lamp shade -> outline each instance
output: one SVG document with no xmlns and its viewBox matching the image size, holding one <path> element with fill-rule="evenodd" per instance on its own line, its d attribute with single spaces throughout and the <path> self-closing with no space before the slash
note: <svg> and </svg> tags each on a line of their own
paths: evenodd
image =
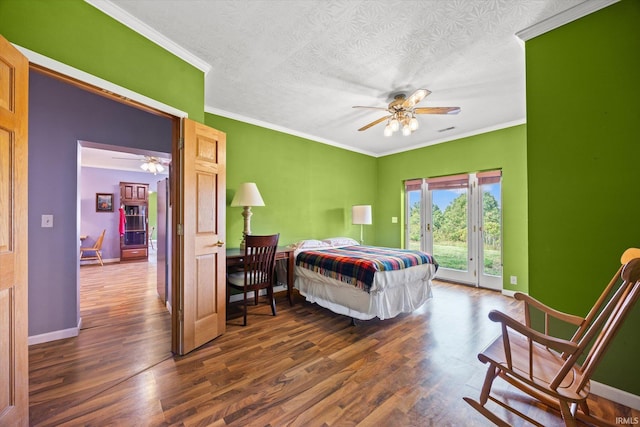
<svg viewBox="0 0 640 427">
<path fill-rule="evenodd" d="M 368 224 L 366 225 L 372 224 L 372 212 L 371 205 L 353 205 L 352 208 L 352 224 Z"/>
<path fill-rule="evenodd" d="M 238 188 L 231 203 L 231 207 L 248 206 L 265 206 L 264 202 L 261 196 L 256 184 L 252 182 L 247 183 L 242 183 Z"/>
</svg>

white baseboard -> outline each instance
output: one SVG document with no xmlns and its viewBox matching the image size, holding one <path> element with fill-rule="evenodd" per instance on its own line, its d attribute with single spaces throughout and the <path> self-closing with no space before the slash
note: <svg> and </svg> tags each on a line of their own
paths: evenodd
<svg viewBox="0 0 640 427">
<path fill-rule="evenodd" d="M 82 318 L 80 318 L 77 327 L 62 330 L 54 331 L 43 334 L 28 337 L 28 345 L 32 345 L 37 344 L 59 340 L 78 336 L 82 323 Z"/>
<path fill-rule="evenodd" d="M 514 297 L 515 293 L 519 291 L 514 291 L 510 290 L 502 289 L 502 294 L 509 297 Z"/>
<path fill-rule="evenodd" d="M 594 394 L 636 410 L 640 410 L 640 396 L 638 396 L 628 392 L 614 388 L 605 384 L 594 381 L 591 381 L 590 393 Z"/>
<path fill-rule="evenodd" d="M 81 261 L 81 266 L 89 265 L 93 265 L 100 264 L 98 260 L 90 260 L 88 261 Z M 113 263 L 118 263 L 120 262 L 120 258 L 105 259 L 103 257 L 103 262 L 104 264 Z"/>
</svg>

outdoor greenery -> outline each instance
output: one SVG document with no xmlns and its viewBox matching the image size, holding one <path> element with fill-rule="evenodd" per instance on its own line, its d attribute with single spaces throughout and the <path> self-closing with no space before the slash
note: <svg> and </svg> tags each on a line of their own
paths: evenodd
<svg viewBox="0 0 640 427">
<path fill-rule="evenodd" d="M 435 204 L 432 209 L 433 254 L 440 266 L 453 269 L 463 270 L 467 269 L 467 194 L 461 194 L 450 203 L 443 211 Z M 488 192 L 483 192 L 483 219 L 484 273 L 491 275 L 501 275 L 501 243 L 500 239 L 501 233 L 501 211 L 497 201 L 493 195 Z M 421 229 L 420 224 L 420 203 L 416 202 L 410 209 L 410 248 L 419 249 Z"/>
</svg>

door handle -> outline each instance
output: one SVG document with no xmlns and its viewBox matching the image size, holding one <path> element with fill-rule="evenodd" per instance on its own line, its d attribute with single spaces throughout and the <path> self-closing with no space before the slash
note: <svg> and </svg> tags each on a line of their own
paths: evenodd
<svg viewBox="0 0 640 427">
<path fill-rule="evenodd" d="M 216 244 L 216 246 L 221 247 L 226 243 L 222 241 L 218 241 Z"/>
</svg>

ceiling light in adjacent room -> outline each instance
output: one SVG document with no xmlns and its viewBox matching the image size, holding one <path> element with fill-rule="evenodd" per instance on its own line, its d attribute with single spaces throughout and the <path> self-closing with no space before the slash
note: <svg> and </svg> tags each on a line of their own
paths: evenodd
<svg viewBox="0 0 640 427">
<path fill-rule="evenodd" d="M 145 171 L 155 174 L 160 173 L 164 171 L 164 167 L 162 165 L 158 160 L 152 158 L 147 161 L 141 164 L 141 168 Z"/>
</svg>

